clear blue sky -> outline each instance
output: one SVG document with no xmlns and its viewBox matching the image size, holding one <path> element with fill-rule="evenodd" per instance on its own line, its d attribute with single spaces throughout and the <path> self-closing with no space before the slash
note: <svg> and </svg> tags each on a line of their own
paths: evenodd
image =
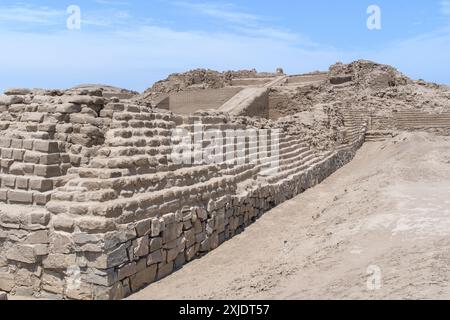
<svg viewBox="0 0 450 320">
<path fill-rule="evenodd" d="M 415 1 L 399 0 L 394 1 L 382 0 L 322 0 L 298 1 L 233 0 L 215 1 L 168 0 L 133 1 L 129 0 L 14 1 L 1 0 L 0 6 L 0 90 L 10 87 L 42 87 L 63 88 L 82 83 L 104 83 L 141 91 L 170 73 L 200 67 L 222 70 L 246 68 L 256 68 L 261 71 L 273 71 L 279 66 L 291 74 L 327 69 L 329 65 L 337 61 L 349 62 L 360 57 L 393 65 L 411 77 L 450 84 L 450 0 Z M 366 26 L 368 5 L 377 5 L 381 10 L 381 30 L 369 30 Z M 68 5 L 77 5 L 81 11 L 81 30 L 69 30 L 66 25 Z"/>
</svg>

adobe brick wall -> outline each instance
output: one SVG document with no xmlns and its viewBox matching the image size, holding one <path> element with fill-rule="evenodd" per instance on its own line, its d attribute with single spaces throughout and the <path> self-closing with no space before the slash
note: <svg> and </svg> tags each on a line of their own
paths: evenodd
<svg viewBox="0 0 450 320">
<path fill-rule="evenodd" d="M 20 295 L 31 295 L 49 298 L 84 299 L 120 299 L 150 283 L 168 275 L 184 264 L 205 254 L 240 232 L 271 208 L 317 184 L 350 160 L 363 142 L 365 128 L 360 126 L 349 128 L 348 144 L 328 153 L 317 154 L 298 137 L 281 135 L 280 140 L 280 171 L 270 176 L 263 174 L 264 163 L 246 163 L 239 165 L 227 163 L 188 165 L 174 163 L 170 157 L 172 150 L 181 141 L 173 141 L 171 135 L 174 129 L 186 129 L 189 135 L 193 133 L 193 124 L 200 120 L 205 128 L 215 128 L 223 130 L 245 129 L 225 116 L 203 115 L 182 117 L 165 111 L 115 102 L 105 102 L 100 106 L 94 104 L 95 114 L 86 109 L 96 97 L 82 96 L 76 98 L 81 108 L 66 108 L 60 101 L 73 98 L 59 97 L 42 107 L 43 102 L 27 105 L 31 113 L 46 110 L 44 115 L 29 115 L 24 119 L 13 113 L 8 126 L 3 127 L 2 154 L 7 165 L 2 173 L 2 190 L 6 190 L 6 198 L 0 205 L 0 290 Z M 27 130 L 30 119 L 37 124 L 56 123 L 55 128 L 64 124 L 64 132 L 35 131 L 36 125 Z M 59 112 L 49 112 L 61 109 L 80 112 L 63 115 Z M 82 139 L 73 139 L 73 134 L 87 135 Z M 3 119 L 9 118 L 7 109 L 2 114 Z M 96 127 L 91 137 L 84 129 L 90 130 Z M 37 202 L 41 193 L 48 197 Z M 210 142 L 206 138 L 201 142 L 207 146 Z M 39 139 L 33 139 L 33 133 L 38 133 Z"/>
</svg>

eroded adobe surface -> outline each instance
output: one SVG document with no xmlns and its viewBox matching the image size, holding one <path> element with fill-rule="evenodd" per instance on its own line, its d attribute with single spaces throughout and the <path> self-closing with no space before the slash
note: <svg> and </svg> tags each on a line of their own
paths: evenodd
<svg viewBox="0 0 450 320">
<path fill-rule="evenodd" d="M 312 100 L 325 95 L 324 101 L 304 105 L 288 117 L 273 119 L 246 116 L 248 111 L 238 103 L 239 112 L 204 111 L 189 115 L 181 115 L 152 107 L 140 97 L 124 100 L 104 96 L 99 88 L 82 87 L 65 91 L 14 89 L 0 96 L 1 160 L 0 219 L 0 290 L 22 295 L 78 299 L 120 299 L 169 274 L 191 260 L 200 257 L 243 230 L 265 212 L 320 182 L 351 159 L 364 141 L 367 129 L 376 122 L 378 127 L 389 131 L 402 129 L 399 124 L 446 128 L 448 119 L 431 114 L 425 121 L 424 111 L 404 107 L 405 117 L 396 119 L 398 112 L 381 115 L 381 120 L 372 116 L 368 103 L 360 106 L 360 99 L 344 106 L 324 94 L 333 90 L 340 92 L 344 86 L 358 86 L 368 77 L 352 65 L 334 67 L 324 80 L 323 74 L 308 75 L 307 80 L 317 81 L 326 89 L 317 94 L 299 94 Z M 207 135 L 195 136 L 198 129 L 219 132 L 265 132 L 254 139 L 239 140 L 239 134 L 231 140 L 222 139 L 221 149 L 233 161 L 179 161 L 174 155 L 192 141 L 198 141 L 202 150 L 215 143 L 217 138 Z M 379 83 L 384 83 L 390 90 L 409 82 L 395 83 L 380 76 L 376 86 L 368 85 L 375 95 L 381 91 Z M 274 87 L 258 84 L 268 91 L 290 87 L 289 80 L 281 77 L 282 82 L 274 81 Z M 267 144 L 267 139 L 272 142 L 264 153 L 259 148 L 257 161 L 249 161 L 257 146 Z M 369 65 L 378 73 L 386 69 Z M 258 110 L 251 102 L 247 104 L 251 110 Z M 293 82 L 302 84 L 302 78 L 296 77 Z M 240 153 L 227 146 L 239 146 Z M 252 82 L 249 94 L 253 94 L 254 86 Z M 265 108 L 270 111 L 270 98 Z M 448 94 L 441 87 L 442 95 Z"/>
</svg>

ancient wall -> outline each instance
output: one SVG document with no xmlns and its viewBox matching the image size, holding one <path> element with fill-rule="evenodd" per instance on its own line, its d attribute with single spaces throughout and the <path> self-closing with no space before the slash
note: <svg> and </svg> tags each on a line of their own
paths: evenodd
<svg viewBox="0 0 450 320">
<path fill-rule="evenodd" d="M 317 153 L 297 136 L 280 135 L 275 146 L 270 146 L 266 155 L 257 161 L 235 161 L 212 163 L 177 163 L 172 155 L 175 148 L 182 148 L 188 141 L 182 137 L 194 138 L 198 122 L 203 130 L 211 129 L 240 132 L 247 128 L 219 115 L 180 116 L 161 110 L 103 100 L 88 95 L 75 97 L 57 96 L 41 98 L 47 102 L 38 102 L 35 95 L 22 97 L 5 106 L 2 113 L 3 126 L 2 155 L 5 168 L 2 172 L 2 190 L 6 190 L 6 199 L 0 205 L 0 289 L 17 294 L 51 298 L 84 299 L 120 299 L 148 284 L 164 277 L 191 260 L 200 257 L 243 230 L 265 212 L 321 181 L 350 160 L 363 141 L 364 129 L 359 122 L 348 117 L 347 144 L 329 153 Z M 251 140 L 227 142 L 232 145 L 243 144 L 251 151 Z M 199 141 L 204 148 L 212 143 L 211 137 L 203 136 Z M 18 164 L 33 165 L 33 170 L 15 170 Z M 173 135 L 174 130 L 184 130 L 181 138 Z M 36 202 L 42 192 L 46 194 L 45 201 Z M 274 130 L 266 130 L 270 138 L 277 136 Z M 19 109 L 29 110 L 29 113 L 14 112 Z M 54 124 L 54 130 L 45 129 Z M 241 154 L 245 159 L 250 154 Z"/>
</svg>

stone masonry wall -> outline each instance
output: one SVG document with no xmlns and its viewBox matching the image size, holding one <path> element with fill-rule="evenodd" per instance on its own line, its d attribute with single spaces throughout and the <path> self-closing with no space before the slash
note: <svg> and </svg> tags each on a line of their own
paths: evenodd
<svg viewBox="0 0 450 320">
<path fill-rule="evenodd" d="M 32 163 L 24 160 L 27 153 L 35 152 L 33 166 L 49 166 L 49 158 L 54 158 L 59 170 L 40 176 L 34 171 L 2 171 L 2 189 L 6 190 L 7 198 L 0 206 L 0 290 L 22 295 L 33 295 L 37 297 L 74 299 L 120 299 L 171 273 L 186 263 L 205 254 L 240 232 L 271 208 L 317 184 L 350 160 L 363 142 L 365 129 L 358 121 L 348 124 L 348 143 L 331 152 L 318 154 L 298 137 L 282 135 L 279 141 L 279 171 L 268 176 L 264 169 L 274 160 L 271 151 L 263 161 L 254 163 L 182 164 L 174 163 L 170 156 L 174 148 L 184 143 L 172 137 L 173 129 L 185 129 L 189 135 L 194 135 L 193 124 L 200 120 L 205 128 L 216 128 L 222 130 L 245 129 L 242 125 L 233 124 L 227 117 L 202 115 L 181 117 L 165 111 L 126 104 L 115 101 L 105 101 L 101 104 L 92 104 L 92 96 L 87 95 L 80 102 L 89 102 L 74 109 L 72 113 L 51 112 L 53 107 L 60 108 L 65 97 L 59 97 L 49 103 L 48 109 L 42 109 L 43 103 L 34 104 L 31 113 L 46 110 L 34 127 L 49 122 L 71 126 L 67 133 L 27 130 L 30 118 L 11 115 L 11 103 L 2 112 L 2 119 L 12 117 L 2 131 L 9 140 L 1 142 L 5 149 L 12 149 L 12 155 L 23 147 L 24 159 L 9 159 L 10 151 L 5 151 L 5 160 L 14 160 L 7 168 L 17 164 Z M 99 106 L 95 114 L 85 109 L 90 105 Z M 35 202 L 41 193 L 47 194 L 44 202 Z M 201 141 L 204 147 L 211 142 L 206 138 Z M 94 134 L 90 135 L 82 128 L 89 128 Z M 43 189 L 33 190 L 40 182 Z M 35 132 L 41 139 L 33 140 Z M 10 177 L 15 179 L 13 189 Z M 29 138 L 34 142 L 28 146 Z"/>
</svg>

